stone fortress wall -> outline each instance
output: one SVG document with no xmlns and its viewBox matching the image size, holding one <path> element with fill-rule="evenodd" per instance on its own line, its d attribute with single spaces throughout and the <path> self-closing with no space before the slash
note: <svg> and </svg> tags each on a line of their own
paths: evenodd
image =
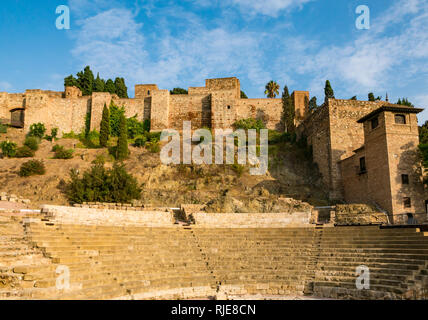
<svg viewBox="0 0 428 320">
<path fill-rule="evenodd" d="M 324 104 L 312 113 L 308 111 L 309 91 L 294 91 L 292 95 L 296 115 L 295 122 L 297 135 L 306 137 L 313 150 L 313 160 L 318 166 L 331 200 L 376 204 L 387 212 L 403 214 L 410 212 L 418 213 L 425 212 L 424 200 L 428 199 L 412 166 L 415 160 L 414 154 L 418 144 L 417 119 L 413 112 L 408 113 L 408 122 L 399 133 L 392 134 L 389 128 L 377 141 L 373 135 L 365 135 L 364 125 L 357 120 L 386 105 L 395 106 L 383 101 L 374 102 L 351 100 L 327 99 Z M 138 120 L 150 119 L 152 131 L 159 131 L 166 128 L 181 130 L 184 121 L 192 121 L 193 129 L 204 127 L 213 128 L 231 128 L 235 121 L 251 117 L 263 120 L 268 129 L 283 131 L 284 127 L 281 118 L 283 110 L 282 99 L 240 99 L 240 82 L 237 78 L 206 79 L 204 87 L 190 87 L 187 94 L 173 95 L 167 90 L 160 90 L 156 84 L 143 84 L 135 86 L 135 99 L 122 99 L 109 93 L 94 93 L 90 96 L 83 96 L 79 89 L 74 87 L 67 87 L 64 92 L 29 90 L 21 94 L 0 93 L 0 121 L 21 119 L 23 129 L 27 131 L 32 123 L 43 122 L 49 131 L 56 126 L 61 134 L 72 131 L 79 133 L 85 129 L 85 118 L 90 115 L 90 130 L 99 129 L 104 104 L 109 105 L 111 101 L 120 106 L 124 106 L 126 117 L 137 116 Z M 383 161 L 383 170 L 372 168 L 379 173 L 372 176 L 370 182 L 362 175 L 356 176 L 356 167 L 362 156 L 375 167 Z M 409 172 L 413 186 L 407 189 L 402 187 L 399 178 L 403 172 Z M 403 208 L 402 199 L 407 196 L 412 198 L 412 208 Z M 395 158 L 389 159 L 392 154 Z"/>
</svg>

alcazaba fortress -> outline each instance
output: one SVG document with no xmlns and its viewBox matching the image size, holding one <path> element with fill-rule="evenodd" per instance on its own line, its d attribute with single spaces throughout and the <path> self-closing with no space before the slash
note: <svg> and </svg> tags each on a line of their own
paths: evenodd
<svg viewBox="0 0 428 320">
<path fill-rule="evenodd" d="M 329 99 L 313 113 L 308 111 L 309 91 L 295 91 L 292 95 L 295 108 L 295 123 L 298 136 L 304 135 L 313 149 L 313 160 L 318 166 L 331 199 L 353 203 L 366 203 L 374 205 L 388 214 L 391 223 L 402 223 L 411 215 L 420 221 L 426 220 L 428 199 L 422 180 L 421 169 L 417 167 L 417 147 L 419 143 L 417 115 L 422 109 L 395 105 L 382 101 L 371 102 L 351 100 Z M 240 99 L 240 83 L 237 78 L 207 79 L 204 87 L 190 87 L 187 94 L 172 96 L 168 90 L 159 90 L 155 84 L 135 85 L 135 99 L 123 99 L 108 93 L 94 93 L 90 96 L 83 96 L 77 87 L 66 87 L 64 92 L 28 90 L 24 93 L 0 93 L 0 120 L 6 121 L 12 125 L 27 130 L 32 123 L 43 122 L 47 129 L 59 128 L 60 134 L 73 131 L 77 133 L 85 130 L 85 118 L 90 114 L 90 129 L 99 129 L 103 106 L 113 101 L 116 105 L 124 106 L 127 118 L 136 115 L 139 120 L 151 119 L 151 130 L 157 131 L 168 128 L 181 129 L 184 120 L 191 120 L 193 127 L 230 128 L 236 120 L 248 118 L 261 118 L 269 129 L 281 130 L 282 99 Z"/>
</svg>

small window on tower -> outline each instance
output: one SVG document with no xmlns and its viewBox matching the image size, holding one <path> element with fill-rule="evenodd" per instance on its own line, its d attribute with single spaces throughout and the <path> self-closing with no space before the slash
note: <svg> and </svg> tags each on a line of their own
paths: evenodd
<svg viewBox="0 0 428 320">
<path fill-rule="evenodd" d="M 402 184 L 409 184 L 409 176 L 406 174 L 402 174 L 401 176 L 402 180 Z"/>
<path fill-rule="evenodd" d="M 228 104 L 227 109 L 230 110 L 231 108 L 230 104 L 229 106 Z"/>
<path fill-rule="evenodd" d="M 371 128 L 374 129 L 377 127 L 378 127 L 379 124 L 378 117 L 374 118 L 371 120 Z"/>
<path fill-rule="evenodd" d="M 150 95 L 150 90 L 148 90 L 147 94 Z"/>
<path fill-rule="evenodd" d="M 363 158 L 360 158 L 360 168 L 359 173 L 365 173 L 366 171 L 366 166 L 365 157 L 361 157 Z"/>
<path fill-rule="evenodd" d="M 406 124 L 406 119 L 405 115 L 400 114 L 396 114 L 395 117 L 395 123 L 398 124 Z"/>
<path fill-rule="evenodd" d="M 411 208 L 411 199 L 408 197 L 407 197 L 403 198 L 404 209 L 405 208 Z"/>
</svg>

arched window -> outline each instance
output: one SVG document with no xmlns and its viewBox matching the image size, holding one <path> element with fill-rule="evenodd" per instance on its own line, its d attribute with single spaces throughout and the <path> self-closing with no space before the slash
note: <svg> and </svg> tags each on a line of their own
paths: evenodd
<svg viewBox="0 0 428 320">
<path fill-rule="evenodd" d="M 395 123 L 398 124 L 406 124 L 406 119 L 405 115 L 400 114 L 396 114 L 395 117 Z"/>
</svg>

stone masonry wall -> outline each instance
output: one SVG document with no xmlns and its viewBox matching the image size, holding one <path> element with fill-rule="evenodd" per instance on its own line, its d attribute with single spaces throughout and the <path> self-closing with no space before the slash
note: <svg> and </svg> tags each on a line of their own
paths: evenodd
<svg viewBox="0 0 428 320">
<path fill-rule="evenodd" d="M 183 126 L 183 121 L 192 121 L 192 129 L 197 129 L 203 127 L 211 127 L 211 95 L 188 95 L 184 94 L 182 95 L 170 95 L 169 124 L 169 128 L 173 129 L 182 130 Z"/>
<path fill-rule="evenodd" d="M 238 99 L 236 105 L 236 116 L 235 120 L 243 119 L 248 118 L 254 118 L 262 120 L 265 124 L 268 129 L 282 131 L 283 127 L 281 123 L 282 107 L 282 99 Z"/>
</svg>

